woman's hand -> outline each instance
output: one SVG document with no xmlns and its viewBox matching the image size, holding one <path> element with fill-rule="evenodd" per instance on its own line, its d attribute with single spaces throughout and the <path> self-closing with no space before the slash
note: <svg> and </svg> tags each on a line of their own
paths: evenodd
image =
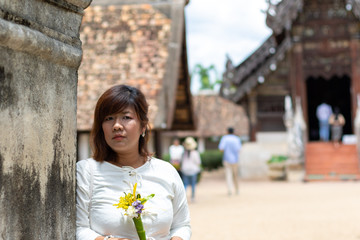
<svg viewBox="0 0 360 240">
<path fill-rule="evenodd" d="M 172 240 L 184 240 L 180 237 L 175 236 L 170 239 Z"/>
</svg>

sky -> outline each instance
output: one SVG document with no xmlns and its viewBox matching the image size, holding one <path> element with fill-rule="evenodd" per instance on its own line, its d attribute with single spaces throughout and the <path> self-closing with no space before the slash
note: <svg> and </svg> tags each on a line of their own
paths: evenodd
<svg viewBox="0 0 360 240">
<path fill-rule="evenodd" d="M 266 0 L 224 0 L 220 1 L 216 0 L 191 0 L 185 9 L 187 48 L 189 68 L 190 74 L 195 66 L 198 62 L 206 68 L 213 64 L 217 71 L 218 78 L 221 78 L 222 74 L 225 70 L 226 54 L 228 54 L 232 60 L 234 65 L 238 65 L 256 50 L 271 34 L 271 30 L 267 27 L 265 22 L 266 16 L 264 12 L 267 8 Z M 199 87 L 198 80 L 193 76 L 191 87 L 192 92 L 196 93 Z"/>
</svg>

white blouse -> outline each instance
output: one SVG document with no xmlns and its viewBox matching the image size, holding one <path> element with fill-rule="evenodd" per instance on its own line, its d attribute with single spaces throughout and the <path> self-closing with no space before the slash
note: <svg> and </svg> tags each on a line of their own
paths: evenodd
<svg viewBox="0 0 360 240">
<path fill-rule="evenodd" d="M 200 165 L 201 167 L 201 159 L 200 154 L 197 150 L 193 150 L 189 152 L 187 151 L 184 153 L 181 165 L 181 171 L 184 175 L 191 176 L 195 174 L 198 174 L 201 170 Z"/>
<path fill-rule="evenodd" d="M 130 184 L 134 185 L 137 181 L 137 193 L 141 193 L 141 197 L 145 197 L 151 194 L 156 194 L 153 198 L 147 201 L 144 205 L 145 210 L 142 215 L 142 219 L 147 237 L 151 237 L 157 240 L 169 240 L 172 236 L 177 236 L 187 240 L 191 238 L 190 216 L 184 186 L 175 168 L 166 162 L 155 158 L 152 158 L 140 167 L 135 169 L 131 167 L 119 167 L 106 161 L 101 163 L 91 158 L 90 159 L 82 160 L 77 163 L 77 203 L 76 236 L 77 240 L 93 240 L 100 235 L 112 235 L 120 238 L 139 239 L 137 235 L 133 221 L 130 217 L 124 215 L 122 210 L 112 205 L 119 202 L 119 198 L 132 190 Z"/>
</svg>

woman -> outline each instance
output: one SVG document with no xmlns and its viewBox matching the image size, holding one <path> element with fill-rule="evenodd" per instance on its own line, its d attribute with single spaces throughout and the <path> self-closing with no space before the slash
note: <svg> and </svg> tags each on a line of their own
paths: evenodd
<svg viewBox="0 0 360 240">
<path fill-rule="evenodd" d="M 93 158 L 77 162 L 77 226 L 76 235 L 78 240 L 116 240 L 123 239 L 132 240 L 139 239 L 132 220 L 113 205 L 119 202 L 119 198 L 132 191 L 131 186 L 137 185 L 136 192 L 140 193 L 142 197 L 154 194 L 155 196 L 146 202 L 145 207 L 147 214 L 142 214 L 142 220 L 146 233 L 147 239 L 165 240 L 185 240 L 190 239 L 191 233 L 189 212 L 184 188 L 177 172 L 170 163 L 151 157 L 147 147 L 150 130 L 148 123 L 148 105 L 142 92 L 135 88 L 124 85 L 118 85 L 109 89 L 99 98 L 95 110 L 93 127 L 91 131 L 91 145 L 93 152 Z"/>
<path fill-rule="evenodd" d="M 343 129 L 344 123 L 345 125 L 345 120 L 344 116 L 340 113 L 340 109 L 337 107 L 334 108 L 334 113 L 332 114 L 331 115 L 329 119 L 329 123 L 331 126 L 331 134 L 333 143 L 335 147 L 338 147 L 340 143 L 342 135 Z"/>
<path fill-rule="evenodd" d="M 199 152 L 196 150 L 197 144 L 195 140 L 191 137 L 187 137 L 184 142 L 183 144 L 185 149 L 182 160 L 181 165 L 181 169 L 182 177 L 185 188 L 185 190 L 190 183 L 191 185 L 192 190 L 191 195 L 191 201 L 194 202 L 195 200 L 195 188 L 197 181 L 197 177 L 200 172 L 201 160 Z"/>
</svg>

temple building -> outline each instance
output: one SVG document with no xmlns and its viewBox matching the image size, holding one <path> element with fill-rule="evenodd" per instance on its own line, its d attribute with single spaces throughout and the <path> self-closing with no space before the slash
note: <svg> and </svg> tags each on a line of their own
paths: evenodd
<svg viewBox="0 0 360 240">
<path fill-rule="evenodd" d="M 346 120 L 343 130 L 343 134 L 354 134 L 355 129 L 354 122 L 357 106 L 357 96 L 360 92 L 360 1 L 356 0 L 291 0 L 273 1 L 269 0 L 266 19 L 267 26 L 272 29 L 272 35 L 256 50 L 245 60 L 236 66 L 228 58 L 223 78 L 223 83 L 220 90 L 221 96 L 245 107 L 250 121 L 250 139 L 255 140 L 257 132 L 285 131 L 284 118 L 284 98 L 289 95 L 294 103 L 296 98 L 300 98 L 307 129 L 307 141 L 319 141 L 319 129 L 316 114 L 316 109 L 318 105 L 325 101 L 333 107 L 339 107 Z"/>
</svg>

